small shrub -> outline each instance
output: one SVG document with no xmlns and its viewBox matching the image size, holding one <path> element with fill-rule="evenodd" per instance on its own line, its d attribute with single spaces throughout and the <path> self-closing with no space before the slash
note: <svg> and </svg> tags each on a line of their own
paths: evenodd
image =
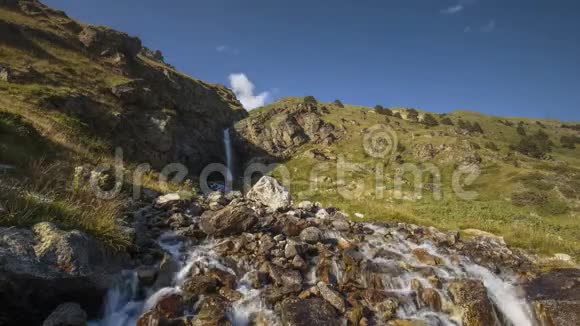
<svg viewBox="0 0 580 326">
<path fill-rule="evenodd" d="M 544 131 L 540 130 L 535 134 L 528 137 L 522 138 L 518 144 L 514 146 L 514 149 L 525 155 L 535 158 L 541 159 L 545 157 L 551 150 L 553 144 L 550 140 L 548 135 Z"/>
<path fill-rule="evenodd" d="M 493 151 L 499 151 L 499 149 L 495 143 L 490 141 L 489 141 L 484 144 L 485 148 L 489 149 Z"/>
<path fill-rule="evenodd" d="M 542 205 L 539 210 L 542 213 L 546 215 L 559 215 L 564 214 L 568 212 L 569 208 L 565 202 L 555 199 L 551 199 L 553 200 L 549 200 Z"/>
<path fill-rule="evenodd" d="M 516 193 L 512 194 L 511 199 L 512 204 L 519 206 L 537 206 L 544 205 L 547 201 L 547 196 L 541 192 L 535 191 L 523 191 L 525 192 Z"/>
<path fill-rule="evenodd" d="M 471 147 L 476 150 L 482 149 L 481 148 L 481 147 L 478 143 L 474 142 L 470 142 Z"/>
<path fill-rule="evenodd" d="M 342 102 L 339 100 L 337 99 L 332 103 L 336 106 L 340 108 L 344 108 L 344 106 Z"/>
<path fill-rule="evenodd" d="M 454 125 L 452 121 L 449 117 L 445 117 L 441 120 L 441 124 L 446 125 L 454 126 L 452 125 Z"/>
<path fill-rule="evenodd" d="M 383 112 L 384 108 L 380 105 L 376 105 L 374 108 L 375 112 L 379 114 L 383 114 Z"/>
<path fill-rule="evenodd" d="M 523 124 L 520 123 L 517 128 L 516 130 L 517 132 L 520 136 L 524 136 L 524 138 L 527 134 L 523 125 Z"/>
<path fill-rule="evenodd" d="M 431 127 L 439 125 L 438 121 L 434 118 L 432 114 L 426 113 L 422 122 L 422 123 L 429 127 Z"/>
<path fill-rule="evenodd" d="M 383 113 L 384 115 L 389 116 L 393 116 L 393 112 L 389 109 L 388 108 L 384 108 Z"/>
<path fill-rule="evenodd" d="M 395 112 L 393 115 L 393 117 L 401 119 L 402 117 L 400 113 L 401 112 Z"/>
<path fill-rule="evenodd" d="M 418 114 L 417 110 L 413 109 L 408 109 L 407 112 L 407 119 L 413 121 L 417 121 L 418 119 Z"/>
<path fill-rule="evenodd" d="M 318 103 L 315 97 L 311 96 L 306 96 L 304 99 L 304 104 L 308 105 L 312 105 L 316 106 Z"/>
<path fill-rule="evenodd" d="M 560 139 L 561 146 L 564 148 L 574 149 L 576 148 L 576 144 L 580 143 L 580 137 L 574 136 L 562 136 Z"/>
</svg>

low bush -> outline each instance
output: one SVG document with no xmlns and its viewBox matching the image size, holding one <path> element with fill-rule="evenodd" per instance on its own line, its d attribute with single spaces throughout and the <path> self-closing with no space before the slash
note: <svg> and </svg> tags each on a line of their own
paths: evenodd
<svg viewBox="0 0 580 326">
<path fill-rule="evenodd" d="M 523 191 L 525 192 L 514 193 L 511 197 L 511 201 L 514 205 L 519 206 L 537 206 L 544 205 L 547 201 L 548 197 L 544 194 L 540 192 L 536 191 Z"/>
</svg>

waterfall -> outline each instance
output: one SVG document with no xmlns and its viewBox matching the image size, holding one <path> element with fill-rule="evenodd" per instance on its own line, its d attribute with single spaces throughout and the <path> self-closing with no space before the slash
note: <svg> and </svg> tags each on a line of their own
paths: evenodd
<svg viewBox="0 0 580 326">
<path fill-rule="evenodd" d="M 232 147 L 231 142 L 230 129 L 226 128 L 223 132 L 223 141 L 225 150 L 226 164 L 226 168 L 225 187 L 226 191 L 230 190 L 232 189 L 233 175 L 233 166 Z"/>
</svg>

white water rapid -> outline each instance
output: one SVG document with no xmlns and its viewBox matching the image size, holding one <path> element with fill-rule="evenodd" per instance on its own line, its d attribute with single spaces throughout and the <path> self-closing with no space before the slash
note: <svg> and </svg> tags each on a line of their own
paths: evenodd
<svg viewBox="0 0 580 326">
<path fill-rule="evenodd" d="M 436 248 L 430 241 L 414 242 L 406 239 L 404 234 L 396 229 L 370 224 L 364 224 L 364 228 L 369 230 L 360 244 L 359 250 L 363 259 L 374 265 L 373 270 L 381 270 L 383 289 L 402 298 L 395 318 L 406 319 L 420 319 L 429 325 L 452 326 L 461 325 L 461 318 L 458 314 L 446 284 L 438 287 L 433 286 L 433 275 L 444 282 L 459 279 L 476 279 L 482 281 L 487 290 L 489 298 L 497 309 L 497 319 L 499 324 L 505 326 L 535 326 L 529 305 L 513 285 L 515 281 L 508 276 L 500 277 L 489 270 L 472 262 L 468 258 Z M 160 289 L 153 293 L 144 288 L 145 295 L 139 296 L 140 290 L 135 273 L 126 272 L 119 286 L 110 290 L 107 299 L 104 318 L 100 321 L 92 322 L 91 326 L 134 326 L 140 314 L 155 306 L 156 302 L 168 293 L 181 293 L 181 286 L 188 276 L 201 273 L 209 268 L 216 268 L 236 276 L 237 282 L 235 288 L 243 297 L 239 300 L 231 303 L 227 316 L 233 325 L 248 325 L 255 313 L 260 312 L 269 325 L 280 325 L 280 321 L 276 315 L 265 303 L 262 297 L 262 289 L 253 289 L 247 275 L 254 267 L 245 259 L 228 259 L 221 257 L 214 249 L 226 240 L 220 239 L 208 239 L 194 246 L 184 242 L 177 242 L 169 231 L 159 239 L 160 246 L 180 262 L 181 270 L 174 275 L 172 286 Z M 442 310 L 434 311 L 418 302 L 414 294 L 413 286 L 417 286 L 417 281 L 423 288 L 433 288 L 441 296 Z M 442 262 L 436 266 L 426 265 L 417 259 L 412 253 L 417 249 L 424 250 Z M 325 241 L 354 241 L 354 234 L 327 230 L 324 234 Z M 318 255 L 309 259 L 309 269 L 304 271 L 304 284 L 316 284 L 316 266 Z M 335 256 L 332 262 L 332 273 L 339 279 L 346 275 L 348 267 Z M 362 274 L 357 276 L 367 287 L 372 278 Z"/>
</svg>

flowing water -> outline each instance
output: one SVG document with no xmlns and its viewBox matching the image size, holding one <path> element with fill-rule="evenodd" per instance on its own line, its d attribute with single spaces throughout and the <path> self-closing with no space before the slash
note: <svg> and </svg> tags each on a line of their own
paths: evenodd
<svg viewBox="0 0 580 326">
<path fill-rule="evenodd" d="M 366 235 L 359 248 L 364 258 L 378 266 L 383 270 L 401 270 L 400 261 L 415 268 L 408 268 L 396 273 L 385 273 L 382 280 L 385 290 L 396 293 L 403 300 L 396 313 L 398 319 L 410 318 L 423 320 L 430 325 L 461 325 L 461 317 L 453 314 L 453 304 L 445 286 L 436 290 L 440 295 L 444 312 L 436 312 L 418 303 L 413 295 L 413 283 L 419 281 L 424 288 L 431 287 L 430 281 L 419 272 L 422 268 L 432 268 L 434 272 L 441 280 L 452 279 L 477 279 L 482 281 L 487 289 L 489 297 L 498 309 L 497 320 L 507 326 L 531 326 L 536 325 L 529 305 L 518 293 L 509 277 L 501 278 L 487 269 L 472 262 L 467 257 L 460 257 L 452 262 L 450 256 L 442 253 L 428 241 L 417 243 L 405 240 L 404 236 L 394 229 L 365 223 L 365 227 L 373 231 L 372 235 Z M 126 272 L 118 286 L 110 290 L 107 299 L 104 319 L 94 322 L 90 326 L 134 326 L 140 314 L 155 306 L 156 302 L 165 295 L 171 293 L 179 293 L 186 277 L 210 267 L 217 268 L 232 274 L 236 274 L 213 249 L 220 242 L 211 238 L 199 245 L 194 246 L 174 241 L 171 233 L 167 233 L 159 239 L 160 246 L 181 263 L 181 270 L 174 275 L 172 286 L 155 291 L 145 290 L 145 294 L 139 292 L 138 282 L 135 273 Z M 232 303 L 228 316 L 233 325 L 248 325 L 252 313 L 261 312 L 272 326 L 280 323 L 277 317 L 267 306 L 261 298 L 261 290 L 252 288 L 246 276 L 250 268 L 247 263 L 239 263 L 235 268 L 238 272 L 236 290 L 242 294 L 242 299 Z M 443 262 L 437 266 L 427 266 L 418 261 L 411 252 L 419 247 Z M 304 284 L 316 284 L 315 265 L 311 265 L 310 270 L 304 273 Z M 349 239 L 349 234 L 329 230 L 325 235 L 326 240 Z M 335 277 L 340 280 L 345 270 L 344 264 L 333 261 L 332 267 Z M 398 258 L 377 258 L 378 251 L 392 253 L 386 256 Z"/>
<path fill-rule="evenodd" d="M 223 130 L 223 141 L 225 150 L 226 164 L 227 171 L 226 174 L 226 179 L 225 186 L 227 190 L 232 190 L 232 182 L 234 177 L 233 174 L 233 165 L 232 148 L 230 131 L 229 127 Z"/>
</svg>

